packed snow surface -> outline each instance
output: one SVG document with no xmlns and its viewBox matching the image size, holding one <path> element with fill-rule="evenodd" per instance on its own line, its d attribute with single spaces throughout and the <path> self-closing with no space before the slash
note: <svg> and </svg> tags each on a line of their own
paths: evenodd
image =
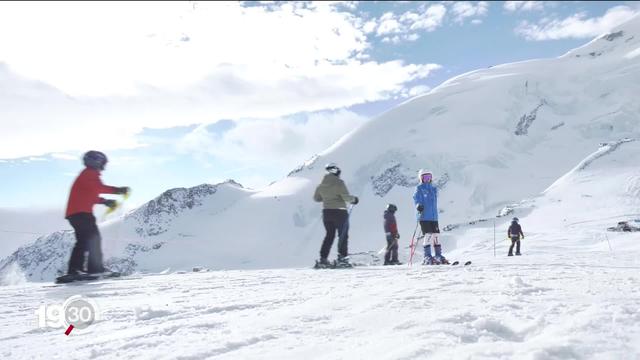
<svg viewBox="0 0 640 360">
<path fill-rule="evenodd" d="M 524 245 L 525 256 L 509 258 L 474 258 L 471 266 L 378 266 L 339 270 L 289 269 L 219 271 L 162 275 L 60 286 L 38 283 L 7 287 L 0 294 L 0 357 L 8 359 L 372 359 L 639 359 L 640 352 L 640 262 L 637 256 L 605 252 L 587 252 L 551 255 Z M 36 329 L 34 312 L 40 304 L 62 303 L 68 296 L 80 294 L 95 300 L 102 312 L 102 319 L 83 332 L 75 330 L 66 337 L 63 328 Z"/>
</svg>

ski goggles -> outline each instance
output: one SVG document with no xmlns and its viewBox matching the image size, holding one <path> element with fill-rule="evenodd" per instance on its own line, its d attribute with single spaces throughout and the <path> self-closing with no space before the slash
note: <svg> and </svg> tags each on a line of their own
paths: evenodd
<svg viewBox="0 0 640 360">
<path fill-rule="evenodd" d="M 421 175 L 421 179 L 423 183 L 431 182 L 432 180 L 432 174 L 430 173 L 426 173 Z"/>
</svg>

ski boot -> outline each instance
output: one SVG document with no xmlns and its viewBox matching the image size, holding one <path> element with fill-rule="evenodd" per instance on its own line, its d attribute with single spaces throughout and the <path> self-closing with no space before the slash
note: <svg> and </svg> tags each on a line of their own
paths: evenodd
<svg viewBox="0 0 640 360">
<path fill-rule="evenodd" d="M 108 268 L 104 267 L 102 267 L 102 268 L 87 272 L 91 275 L 93 275 L 107 278 L 108 277 L 118 277 L 122 274 L 120 272 L 114 271 Z"/>
<path fill-rule="evenodd" d="M 390 263 L 390 265 L 402 265 L 404 264 L 399 261 L 397 260 L 392 260 Z"/>
<path fill-rule="evenodd" d="M 346 256 L 339 255 L 336 261 L 335 262 L 335 267 L 338 268 L 350 268 L 354 266 L 349 262 L 349 258 L 350 257 Z"/>
<path fill-rule="evenodd" d="M 84 276 L 89 274 L 89 273 L 83 270 L 74 269 L 69 269 L 71 270 L 68 270 L 67 274 L 64 275 L 66 276 Z"/>
<path fill-rule="evenodd" d="M 438 264 L 450 264 L 448 260 L 442 255 L 441 250 L 441 245 L 434 245 L 435 251 L 435 258 L 438 262 Z"/>
<path fill-rule="evenodd" d="M 431 265 L 435 264 L 435 259 L 432 257 L 431 252 L 431 245 L 426 245 L 422 248 L 424 248 L 424 258 L 422 264 L 423 265 Z"/>
<path fill-rule="evenodd" d="M 314 267 L 316 269 L 320 269 L 331 268 L 334 266 L 326 259 L 328 258 L 322 258 L 318 260 L 316 260 L 316 263 Z"/>
<path fill-rule="evenodd" d="M 384 264 L 383 264 L 384 266 L 393 265 L 391 258 L 389 253 L 386 253 L 385 256 L 384 260 Z"/>
<path fill-rule="evenodd" d="M 438 265 L 439 263 L 437 259 L 432 256 L 429 256 L 425 257 L 422 263 L 422 265 Z"/>
<path fill-rule="evenodd" d="M 521 256 L 521 253 L 520 252 L 516 252 L 515 256 L 516 255 L 517 256 Z"/>
</svg>

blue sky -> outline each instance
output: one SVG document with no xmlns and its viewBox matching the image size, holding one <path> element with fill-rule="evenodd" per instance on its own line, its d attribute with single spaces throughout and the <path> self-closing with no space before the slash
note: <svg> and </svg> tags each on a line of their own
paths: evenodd
<svg viewBox="0 0 640 360">
<path fill-rule="evenodd" d="M 450 77 L 479 68 L 527 59 L 559 56 L 639 13 L 637 2 L 524 2 L 395 2 L 293 3 L 252 2 L 242 3 L 82 3 L 76 4 L 0 3 L 0 179 L 0 208 L 64 208 L 72 180 L 82 168 L 79 160 L 84 150 L 104 150 L 111 160 L 102 177 L 106 184 L 132 186 L 131 206 L 140 204 L 173 187 L 185 187 L 234 179 L 247 187 L 258 188 L 283 177 L 292 169 L 361 124 L 413 96 L 425 93 Z"/>
</svg>

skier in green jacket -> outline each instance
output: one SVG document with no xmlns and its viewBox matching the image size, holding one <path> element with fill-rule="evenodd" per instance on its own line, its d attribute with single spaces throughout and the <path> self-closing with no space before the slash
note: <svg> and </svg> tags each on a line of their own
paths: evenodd
<svg viewBox="0 0 640 360">
<path fill-rule="evenodd" d="M 350 266 L 348 259 L 348 246 L 349 214 L 347 210 L 347 203 L 358 204 L 359 200 L 357 197 L 350 194 L 344 182 L 340 177 L 341 171 L 339 167 L 334 163 L 329 163 L 325 168 L 327 172 L 322 181 L 317 187 L 313 197 L 315 201 L 323 203 L 323 221 L 326 232 L 320 251 L 320 259 L 317 263 L 317 267 L 327 267 L 331 265 L 327 259 L 334 241 L 336 230 L 338 233 L 338 258 L 335 266 Z"/>
</svg>

